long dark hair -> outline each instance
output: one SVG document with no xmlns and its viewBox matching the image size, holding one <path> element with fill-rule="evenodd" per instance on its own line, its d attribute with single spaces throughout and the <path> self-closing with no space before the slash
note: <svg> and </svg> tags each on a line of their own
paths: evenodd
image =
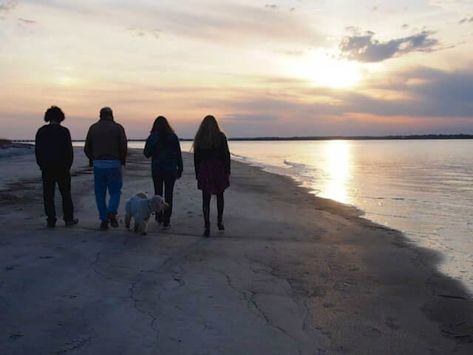
<svg viewBox="0 0 473 355">
<path fill-rule="evenodd" d="M 194 149 L 208 149 L 217 148 L 223 141 L 224 134 L 221 130 L 215 117 L 211 115 L 207 115 L 202 121 L 194 139 L 193 146 Z"/>
<path fill-rule="evenodd" d="M 161 137 L 167 137 L 176 133 L 174 131 L 173 129 L 166 118 L 163 116 L 158 116 L 155 120 L 152 127 L 151 132 L 152 133 L 156 133 Z"/>
</svg>

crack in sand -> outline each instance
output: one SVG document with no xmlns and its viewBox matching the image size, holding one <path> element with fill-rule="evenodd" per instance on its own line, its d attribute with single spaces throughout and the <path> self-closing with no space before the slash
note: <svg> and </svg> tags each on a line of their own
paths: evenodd
<svg viewBox="0 0 473 355">
<path fill-rule="evenodd" d="M 296 339 L 283 328 L 273 323 L 268 317 L 258 304 L 254 298 L 258 293 L 254 291 L 250 290 L 241 290 L 234 286 L 231 276 L 222 270 L 210 269 L 219 274 L 223 275 L 226 280 L 229 287 L 237 293 L 241 295 L 246 301 L 248 310 L 264 321 L 266 325 L 278 331 L 287 337 L 294 342 L 297 348 L 298 353 L 302 354 L 298 340 Z M 250 296 L 247 294 L 250 293 Z"/>
<path fill-rule="evenodd" d="M 71 351 L 78 350 L 91 341 L 92 337 L 88 336 L 83 338 L 75 339 L 70 342 L 65 344 L 62 349 L 56 352 L 56 354 L 63 354 Z"/>
<path fill-rule="evenodd" d="M 94 272 L 95 273 L 104 279 L 110 279 L 106 275 L 101 272 L 97 270 L 95 266 L 98 265 L 101 255 L 105 248 L 106 247 L 102 247 L 96 254 L 94 259 L 90 264 L 89 266 Z"/>
<path fill-rule="evenodd" d="M 147 311 L 140 308 L 138 304 L 139 304 L 140 300 L 135 297 L 134 293 L 135 289 L 140 282 L 141 282 L 142 274 L 148 271 L 141 270 L 138 274 L 134 281 L 133 280 L 128 290 L 129 298 L 132 302 L 134 309 L 138 312 L 147 316 L 151 318 L 150 327 L 153 331 L 158 333 L 159 335 L 159 331 L 155 326 L 156 322 L 159 318 L 153 314 L 152 313 Z"/>
</svg>

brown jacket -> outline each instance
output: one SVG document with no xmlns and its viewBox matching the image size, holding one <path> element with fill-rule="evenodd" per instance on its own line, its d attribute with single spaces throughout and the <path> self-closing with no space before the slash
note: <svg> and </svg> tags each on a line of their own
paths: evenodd
<svg viewBox="0 0 473 355">
<path fill-rule="evenodd" d="M 127 139 L 124 128 L 119 124 L 115 122 L 110 118 L 102 118 L 90 127 L 87 136 L 84 148 L 84 152 L 90 161 L 97 160 L 120 160 L 123 166 L 126 162 L 127 150 Z"/>
</svg>

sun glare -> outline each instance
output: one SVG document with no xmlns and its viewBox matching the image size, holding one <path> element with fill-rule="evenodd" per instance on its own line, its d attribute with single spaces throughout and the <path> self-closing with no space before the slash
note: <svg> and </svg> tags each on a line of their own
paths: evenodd
<svg viewBox="0 0 473 355">
<path fill-rule="evenodd" d="M 362 74 L 360 64 L 337 57 L 327 52 L 319 51 L 314 51 L 307 55 L 303 61 L 295 64 L 297 76 L 309 81 L 318 86 L 341 89 L 347 89 L 355 87 L 362 80 Z"/>
<path fill-rule="evenodd" d="M 351 177 L 351 146 L 349 142 L 345 141 L 329 141 L 325 143 L 325 149 L 326 159 L 324 169 L 326 176 L 326 182 L 321 191 L 322 196 L 344 203 L 352 203 L 352 202 L 348 193 L 348 189 Z"/>
</svg>

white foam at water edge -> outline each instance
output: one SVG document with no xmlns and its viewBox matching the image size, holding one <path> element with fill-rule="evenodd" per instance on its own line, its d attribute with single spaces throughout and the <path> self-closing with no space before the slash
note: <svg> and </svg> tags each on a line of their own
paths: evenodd
<svg viewBox="0 0 473 355">
<path fill-rule="evenodd" d="M 29 154 L 31 154 L 35 151 L 31 148 L 30 148 L 20 147 L 22 148 L 16 147 L 10 147 L 8 148 L 4 148 L 0 149 L 0 158 L 19 156 Z"/>
</svg>

